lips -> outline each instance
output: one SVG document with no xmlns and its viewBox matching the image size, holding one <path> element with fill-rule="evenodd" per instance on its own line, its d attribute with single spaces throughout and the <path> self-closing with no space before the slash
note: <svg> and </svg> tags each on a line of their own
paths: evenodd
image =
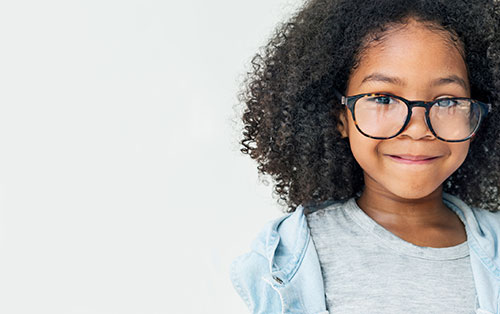
<svg viewBox="0 0 500 314">
<path fill-rule="evenodd" d="M 419 155 L 408 155 L 404 154 L 402 155 L 389 155 L 389 156 L 402 159 L 413 161 L 418 161 L 435 159 L 436 158 L 440 156 Z"/>
<path fill-rule="evenodd" d="M 414 165 L 422 165 L 431 164 L 441 156 L 423 155 L 410 155 L 404 154 L 402 155 L 387 155 L 391 160 L 399 164 Z"/>
</svg>

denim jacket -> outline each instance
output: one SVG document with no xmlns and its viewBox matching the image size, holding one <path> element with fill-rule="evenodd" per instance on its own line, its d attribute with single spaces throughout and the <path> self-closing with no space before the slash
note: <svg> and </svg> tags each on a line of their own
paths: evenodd
<svg viewBox="0 0 500 314">
<path fill-rule="evenodd" d="M 303 206 L 299 205 L 294 212 L 269 222 L 262 230 L 252 244 L 251 251 L 236 258 L 231 265 L 230 276 L 234 287 L 252 313 L 327 314 L 323 280 L 318 256 L 310 235 Z M 443 201 L 463 220 L 466 230 L 471 264 L 477 295 L 475 309 L 475 314 L 500 314 L 500 212 L 493 212 L 469 207 L 457 197 L 443 193 Z"/>
</svg>

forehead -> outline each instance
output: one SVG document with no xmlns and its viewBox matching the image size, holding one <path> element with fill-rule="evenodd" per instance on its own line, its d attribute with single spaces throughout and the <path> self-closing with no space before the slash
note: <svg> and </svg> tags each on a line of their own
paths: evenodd
<svg viewBox="0 0 500 314">
<path fill-rule="evenodd" d="M 362 78 L 373 73 L 383 73 L 400 78 L 402 82 L 415 86 L 429 84 L 438 78 L 452 75 L 460 77 L 468 84 L 467 68 L 463 58 L 460 45 L 453 42 L 450 34 L 441 30 L 433 30 L 417 22 L 413 22 L 404 26 L 387 30 L 378 40 L 372 40 L 368 39 L 358 58 L 358 64 L 353 70 L 348 83 L 361 83 Z"/>
</svg>

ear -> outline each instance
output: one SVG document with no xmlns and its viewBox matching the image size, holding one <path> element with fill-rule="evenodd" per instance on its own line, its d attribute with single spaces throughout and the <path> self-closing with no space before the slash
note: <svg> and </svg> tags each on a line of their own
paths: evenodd
<svg viewBox="0 0 500 314">
<path fill-rule="evenodd" d="M 341 133 L 341 137 L 343 138 L 347 138 L 348 136 L 348 131 L 347 112 L 344 110 L 343 109 L 339 115 L 339 122 L 337 126 L 337 130 Z"/>
</svg>

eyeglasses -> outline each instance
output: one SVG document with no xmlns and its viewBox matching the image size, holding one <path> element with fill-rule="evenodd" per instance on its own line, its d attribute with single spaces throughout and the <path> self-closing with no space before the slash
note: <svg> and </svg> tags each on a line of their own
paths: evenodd
<svg viewBox="0 0 500 314">
<path fill-rule="evenodd" d="M 357 129 L 365 136 L 376 139 L 390 139 L 400 134 L 410 122 L 413 107 L 422 107 L 426 109 L 425 120 L 428 128 L 436 138 L 446 142 L 463 142 L 474 136 L 481 123 L 491 109 L 491 105 L 465 97 L 440 98 L 430 102 L 420 101 L 410 101 L 401 97 L 390 94 L 369 93 L 345 97 L 335 90 L 342 104 L 347 106 L 351 113 Z"/>
</svg>

